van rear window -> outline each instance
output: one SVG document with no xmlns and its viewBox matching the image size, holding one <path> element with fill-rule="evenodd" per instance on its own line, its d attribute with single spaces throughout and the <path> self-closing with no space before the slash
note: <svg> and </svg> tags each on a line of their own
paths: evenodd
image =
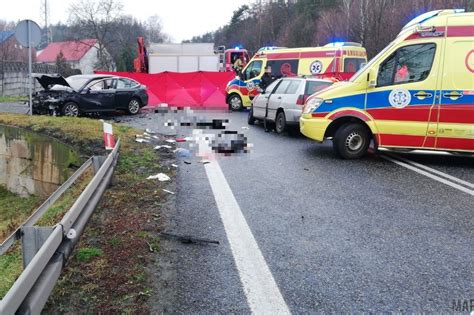
<svg viewBox="0 0 474 315">
<path fill-rule="evenodd" d="M 307 81 L 305 89 L 305 95 L 310 95 L 320 91 L 333 84 L 331 83 L 333 82 L 315 81 Z"/>
</svg>

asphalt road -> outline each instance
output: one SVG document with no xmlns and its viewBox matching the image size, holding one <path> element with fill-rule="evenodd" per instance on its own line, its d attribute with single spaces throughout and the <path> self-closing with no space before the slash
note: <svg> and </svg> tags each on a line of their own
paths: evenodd
<svg viewBox="0 0 474 315">
<path fill-rule="evenodd" d="M 176 186 L 176 207 L 167 207 L 165 231 L 176 235 L 218 241 L 219 245 L 207 243 L 183 244 L 174 240 L 163 239 L 160 261 L 156 267 L 156 292 L 153 311 L 169 313 L 249 313 L 252 309 L 252 298 L 268 299 L 252 291 L 245 273 L 245 260 L 239 254 L 228 228 L 224 226 L 222 202 L 216 194 L 227 182 L 233 197 L 224 208 L 241 211 L 260 253 L 248 252 L 258 258 L 261 253 L 274 281 L 275 287 L 291 313 L 340 312 L 453 312 L 453 301 L 474 299 L 474 185 L 474 157 L 405 153 L 391 156 L 370 154 L 364 159 L 352 161 L 339 160 L 333 153 L 331 143 L 318 144 L 303 137 L 265 133 L 261 125 L 247 126 L 245 113 L 197 113 L 185 115 L 181 113 L 145 114 L 134 117 L 122 116 L 115 119 L 142 128 L 149 128 L 172 136 L 191 136 L 193 127 L 178 127 L 174 129 L 163 125 L 185 120 L 196 123 L 196 116 L 205 116 L 204 120 L 230 119 L 226 129 L 244 133 L 252 147 L 250 152 L 229 156 L 219 156 L 208 164 L 201 164 L 201 158 L 195 156 L 179 158 Z M 219 166 L 226 179 L 210 187 L 210 167 Z M 217 134 L 220 130 L 202 130 L 203 133 Z M 248 236 L 242 228 L 242 240 Z M 426 167 L 414 166 L 410 161 Z"/>
<path fill-rule="evenodd" d="M 227 129 L 244 133 L 253 146 L 250 153 L 228 156 L 219 156 L 217 160 L 289 310 L 293 313 L 334 312 L 380 312 L 385 311 L 406 312 L 452 312 L 453 300 L 474 298 L 474 232 L 473 195 L 373 154 L 361 160 L 347 161 L 336 158 L 332 151 L 331 143 L 318 144 L 303 137 L 265 133 L 261 125 L 247 127 L 246 113 L 207 114 L 195 113 L 210 118 L 230 119 Z M 196 313 L 249 313 L 250 309 L 233 255 L 205 169 L 198 157 L 180 159 L 177 182 L 176 212 L 170 214 L 169 233 L 219 241 L 220 245 L 186 244 L 167 241 L 163 252 L 175 278 L 165 310 L 171 312 Z M 415 154 L 395 154 L 470 183 L 474 183 L 474 158 L 464 156 Z M 144 128 L 158 129 L 171 135 L 183 136 L 191 134 L 191 127 L 172 129 L 163 126 L 164 121 L 180 120 L 181 114 L 160 115 L 152 114 L 123 121 Z"/>
</svg>

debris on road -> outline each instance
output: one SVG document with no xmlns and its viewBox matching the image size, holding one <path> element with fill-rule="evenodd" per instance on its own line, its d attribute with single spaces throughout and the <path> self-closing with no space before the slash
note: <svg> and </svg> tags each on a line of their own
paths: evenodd
<svg viewBox="0 0 474 315">
<path fill-rule="evenodd" d="M 200 238 L 197 238 L 189 236 L 182 236 L 163 232 L 159 234 L 161 235 L 160 236 L 166 239 L 175 240 L 179 241 L 184 244 L 215 244 L 219 245 L 221 243 L 218 241 Z"/>
<path fill-rule="evenodd" d="M 178 148 L 178 149 L 174 151 L 176 152 L 178 157 L 185 158 L 191 157 L 191 152 L 189 150 L 181 148 Z"/>
<path fill-rule="evenodd" d="M 174 164 L 171 164 L 172 167 L 177 168 L 178 168 L 178 165 Z"/>
<path fill-rule="evenodd" d="M 146 139 L 140 138 L 138 138 L 134 141 L 141 143 L 149 143 L 150 141 Z"/>
<path fill-rule="evenodd" d="M 156 150 L 158 150 L 162 148 L 171 149 L 172 147 L 168 145 L 158 145 L 153 148 Z"/>
<path fill-rule="evenodd" d="M 188 164 L 193 164 L 189 161 L 186 161 L 185 159 L 184 163 L 190 165 Z"/>
<path fill-rule="evenodd" d="M 147 246 L 148 244 L 149 250 L 150 252 L 154 252 L 154 250 L 151 244 L 147 241 L 146 242 Z"/>
<path fill-rule="evenodd" d="M 169 181 L 170 179 L 171 178 L 167 175 L 163 173 L 158 173 L 160 174 L 153 175 L 148 177 L 147 179 L 151 180 L 156 179 L 158 179 L 160 181 Z"/>
<path fill-rule="evenodd" d="M 162 190 L 170 194 L 174 195 L 175 193 L 166 189 L 164 189 Z"/>
</svg>

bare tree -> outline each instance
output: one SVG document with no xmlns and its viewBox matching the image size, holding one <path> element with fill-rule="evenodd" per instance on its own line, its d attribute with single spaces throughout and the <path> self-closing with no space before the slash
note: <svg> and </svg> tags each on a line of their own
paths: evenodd
<svg viewBox="0 0 474 315">
<path fill-rule="evenodd" d="M 162 22 L 160 17 L 156 15 L 153 15 L 148 18 L 144 24 L 145 29 L 148 42 L 153 43 L 159 43 L 166 42 L 170 40 L 168 35 L 163 32 Z"/>
<path fill-rule="evenodd" d="M 78 0 L 74 3 L 70 5 L 69 12 L 69 21 L 74 27 L 75 31 L 74 33 L 77 40 L 88 38 L 98 39 L 98 45 L 93 47 L 97 49 L 99 61 L 97 65 L 100 69 L 111 70 L 115 69 L 113 60 L 104 47 L 116 38 L 112 35 L 113 31 L 113 26 L 121 16 L 123 6 L 120 0 Z"/>
</svg>

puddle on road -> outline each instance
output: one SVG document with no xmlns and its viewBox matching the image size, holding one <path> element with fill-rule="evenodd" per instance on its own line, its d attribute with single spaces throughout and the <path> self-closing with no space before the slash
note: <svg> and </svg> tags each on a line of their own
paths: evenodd
<svg viewBox="0 0 474 315">
<path fill-rule="evenodd" d="M 0 125 L 0 184 L 8 190 L 21 196 L 35 195 L 43 197 L 51 195 L 71 174 L 70 166 L 78 164 L 79 158 L 75 151 L 70 147 L 54 139 L 32 132 L 17 128 Z"/>
</svg>

